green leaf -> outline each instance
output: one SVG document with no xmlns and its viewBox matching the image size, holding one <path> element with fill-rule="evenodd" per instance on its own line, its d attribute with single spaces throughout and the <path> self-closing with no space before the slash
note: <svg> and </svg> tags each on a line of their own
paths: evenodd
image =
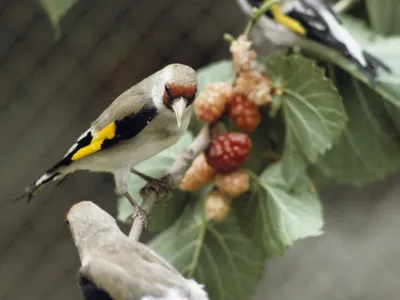
<svg viewBox="0 0 400 300">
<path fill-rule="evenodd" d="M 384 38 L 372 32 L 367 28 L 365 23 L 356 19 L 348 17 L 344 19 L 345 24 L 352 29 L 352 33 L 356 35 L 357 38 L 367 51 L 373 54 L 389 66 L 392 71 L 392 75 L 382 71 L 380 73 L 380 79 L 383 81 L 382 84 L 375 87 L 370 87 L 383 97 L 380 97 L 374 93 L 374 99 L 383 101 L 386 100 L 391 103 L 383 103 L 387 108 L 389 114 L 398 129 L 400 129 L 400 109 L 399 105 L 400 93 L 400 54 L 397 50 L 400 46 L 400 36 L 388 38 Z M 390 97 L 386 97 L 379 92 L 379 89 L 383 89 L 387 92 L 396 97 L 395 102 Z M 370 91 L 367 92 L 369 96 Z"/>
<path fill-rule="evenodd" d="M 350 121 L 349 126 L 337 146 L 322 159 L 318 165 L 325 174 L 339 181 L 361 185 L 384 177 L 396 171 L 399 167 L 399 150 L 398 142 L 394 138 L 396 130 L 400 130 L 400 90 L 398 73 L 400 75 L 400 55 L 396 49 L 400 46 L 400 37 L 384 38 L 371 32 L 362 21 L 351 18 L 344 18 L 345 25 L 353 30 L 352 32 L 369 52 L 375 55 L 393 69 L 393 76 L 381 72 L 381 78 L 387 82 L 371 88 L 347 76 L 338 77 L 341 92 Z M 384 90 L 397 98 L 392 99 L 381 95 L 380 88 Z"/>
<path fill-rule="evenodd" d="M 400 18 L 399 20 L 400 12 L 400 0 L 387 0 L 383 1 L 371 0 L 366 0 L 367 9 L 372 26 L 375 31 L 381 34 L 385 35 L 389 35 L 400 34 Z"/>
<path fill-rule="evenodd" d="M 387 64 L 392 70 L 394 74 L 390 75 L 383 71 L 380 74 L 383 80 L 387 79 L 389 84 L 392 79 L 397 84 L 397 88 L 400 88 L 400 61 L 399 63 L 400 55 L 397 49 L 400 45 L 400 36 L 386 37 L 381 36 L 370 30 L 364 21 L 350 17 L 342 18 L 345 26 L 350 29 L 355 38 L 359 41 L 366 50 Z"/>
<path fill-rule="evenodd" d="M 287 57 L 281 56 L 266 60 L 267 72 L 275 87 L 283 87 L 283 94 L 280 99 L 283 109 L 286 127 L 285 146 L 283 155 L 282 168 L 283 175 L 290 181 L 304 171 L 307 164 L 316 162 L 319 156 L 329 150 L 345 128 L 347 119 L 340 96 L 330 80 L 324 76 L 324 70 L 316 66 L 314 61 L 298 55 L 294 55 Z"/>
<path fill-rule="evenodd" d="M 233 65 L 231 60 L 222 60 L 217 62 L 212 63 L 205 67 L 201 68 L 197 71 L 199 91 L 203 91 L 206 85 L 212 83 L 224 81 L 222 82 L 231 82 L 233 75 Z"/>
<path fill-rule="evenodd" d="M 60 36 L 60 26 L 59 24 L 62 17 L 71 9 L 74 4 L 78 2 L 78 0 L 40 0 L 41 5 L 47 14 L 55 30 L 57 40 Z"/>
<path fill-rule="evenodd" d="M 325 174 L 339 181 L 361 185 L 362 184 L 380 179 L 398 170 L 400 166 L 400 144 L 395 139 L 396 132 L 396 127 L 391 120 L 391 116 L 399 121 L 399 110 L 381 101 L 381 97 L 373 91 L 358 81 L 346 75 L 341 82 L 340 90 L 345 100 L 345 107 L 350 119 L 348 128 L 342 136 L 338 144 L 319 161 L 318 166 Z M 345 82 L 352 83 L 346 85 Z"/>
<path fill-rule="evenodd" d="M 196 205 L 191 205 L 174 225 L 160 234 L 150 242 L 149 246 L 151 247 L 170 262 L 186 277 L 193 277 L 199 282 L 204 283 L 211 300 L 236 300 L 251 299 L 264 270 L 264 265 L 262 256 L 247 237 L 243 235 L 234 217 L 229 215 L 222 223 L 215 223 L 207 221 L 203 213 L 203 202 L 198 200 Z"/>
<path fill-rule="evenodd" d="M 385 89 L 389 93 L 395 97 L 400 97 L 400 52 L 395 50 L 400 48 L 400 37 L 394 37 L 386 39 L 367 44 L 364 46 L 366 50 L 377 57 L 381 60 L 388 66 L 391 68 L 392 73 L 389 74 L 381 70 L 380 73 L 381 84 L 381 88 Z M 395 102 L 390 98 L 381 95 L 385 99 L 389 101 L 397 107 L 397 109 L 400 109 L 400 101 L 399 99 Z M 377 87 L 370 87 L 378 92 Z"/>
<path fill-rule="evenodd" d="M 193 135 L 188 131 L 176 144 L 148 160 L 145 161 L 135 166 L 137 170 L 155 178 L 161 177 L 178 157 L 182 152 L 186 150 L 193 140 Z M 155 205 L 152 211 L 152 215 L 153 217 L 149 224 L 152 230 L 161 230 L 172 224 L 181 213 L 186 202 L 186 193 L 175 190 L 173 193 L 173 198 L 165 202 Z M 140 190 L 145 186 L 146 182 L 138 176 L 131 174 L 128 183 L 128 190 L 130 194 L 139 204 L 141 203 Z M 126 220 L 128 216 L 132 214 L 133 210 L 132 206 L 124 196 L 120 196 L 118 199 L 117 212 L 117 218 L 122 221 Z"/>
<path fill-rule="evenodd" d="M 266 169 L 261 175 L 259 179 L 254 175 L 252 175 L 253 181 L 251 194 L 234 200 L 233 205 L 241 226 L 246 233 L 263 252 L 266 257 L 270 258 L 274 258 L 282 256 L 285 249 L 291 246 L 297 240 L 322 234 L 323 220 L 322 208 L 317 193 L 313 190 L 313 186 L 311 180 L 307 176 L 303 175 L 299 177 L 291 184 L 286 181 L 282 175 L 282 167 L 281 163 L 277 163 Z"/>
<path fill-rule="evenodd" d="M 399 131 L 400 133 L 400 110 L 391 103 L 386 101 L 384 101 L 383 104 L 385 106 L 388 113 L 398 133 Z"/>
</svg>

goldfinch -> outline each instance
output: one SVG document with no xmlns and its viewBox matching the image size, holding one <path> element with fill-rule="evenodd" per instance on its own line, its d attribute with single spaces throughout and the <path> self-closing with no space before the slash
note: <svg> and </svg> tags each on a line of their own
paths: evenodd
<svg viewBox="0 0 400 300">
<path fill-rule="evenodd" d="M 90 201 L 83 201 L 72 206 L 66 216 L 66 221 L 69 225 L 72 236 L 79 253 L 81 264 L 78 274 L 78 283 L 86 300 L 194 300 L 207 300 L 208 296 L 203 287 L 193 280 L 184 278 L 175 268 L 151 249 L 142 243 L 134 241 L 122 233 L 113 218 L 106 212 Z"/>
<path fill-rule="evenodd" d="M 390 68 L 377 58 L 363 50 L 361 46 L 347 29 L 343 25 L 339 18 L 330 5 L 324 0 L 282 0 L 277 4 L 273 4 L 270 11 L 266 12 L 266 17 L 277 24 L 279 24 L 297 36 L 305 38 L 324 45 L 338 51 L 344 56 L 356 64 L 361 71 L 365 74 L 370 81 L 375 82 L 377 79 L 377 69 L 381 68 L 387 72 L 391 72 Z M 272 32 L 273 23 L 261 20 L 263 28 L 263 33 L 269 38 L 272 43 L 276 42 L 281 45 L 292 46 L 296 43 L 295 38 L 276 28 L 276 32 Z M 237 0 L 241 7 L 245 12 L 250 13 L 252 6 L 258 7 L 267 0 Z"/>
<path fill-rule="evenodd" d="M 134 207 L 136 214 L 146 223 L 147 215 L 136 203 L 128 192 L 127 185 L 128 176 L 131 172 L 147 180 L 153 179 L 136 171 L 133 166 L 149 158 L 176 143 L 187 129 L 192 113 L 192 104 L 197 93 L 197 78 L 196 73 L 191 67 L 180 64 L 171 64 L 143 80 L 126 91 L 116 98 L 106 110 L 92 123 L 90 128 L 81 135 L 59 162 L 49 169 L 32 184 L 26 188 L 25 193 L 17 199 L 26 197 L 29 201 L 38 189 L 51 181 L 59 181 L 75 171 L 83 170 L 114 173 L 116 189 L 128 199 Z"/>
</svg>

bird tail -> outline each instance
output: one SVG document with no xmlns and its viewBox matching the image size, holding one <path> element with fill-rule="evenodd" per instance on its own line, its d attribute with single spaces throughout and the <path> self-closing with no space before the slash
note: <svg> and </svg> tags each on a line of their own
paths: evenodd
<svg viewBox="0 0 400 300">
<path fill-rule="evenodd" d="M 365 51 L 363 51 L 363 55 L 367 63 L 367 65 L 366 66 L 362 66 L 357 60 L 352 57 L 348 57 L 352 60 L 358 65 L 359 69 L 363 72 L 370 82 L 374 84 L 378 82 L 379 82 L 378 70 L 381 69 L 386 72 L 390 74 L 392 73 L 392 72 L 391 68 L 382 61 L 373 55 Z"/>
<path fill-rule="evenodd" d="M 373 55 L 365 51 L 363 51 L 364 56 L 367 61 L 368 65 L 375 68 L 376 69 L 380 68 L 386 72 L 388 73 L 392 73 L 392 71 L 390 67 L 382 61 Z"/>
<path fill-rule="evenodd" d="M 26 198 L 29 203 L 32 198 L 33 198 L 38 190 L 51 181 L 60 180 L 58 185 L 62 183 L 65 178 L 67 177 L 67 175 L 63 175 L 60 173 L 58 168 L 53 168 L 51 169 L 50 169 L 46 172 L 30 185 L 26 187 L 24 193 L 16 198 L 15 197 L 15 201 L 18 201 L 22 199 Z"/>
</svg>

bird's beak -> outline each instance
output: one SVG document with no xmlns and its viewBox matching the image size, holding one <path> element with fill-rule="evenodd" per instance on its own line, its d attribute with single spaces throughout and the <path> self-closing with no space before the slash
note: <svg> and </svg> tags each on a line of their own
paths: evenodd
<svg viewBox="0 0 400 300">
<path fill-rule="evenodd" d="M 176 115 L 178 127 L 182 126 L 181 125 L 183 114 L 185 109 L 187 105 L 186 99 L 182 97 L 178 99 L 172 104 L 172 107 Z"/>
</svg>

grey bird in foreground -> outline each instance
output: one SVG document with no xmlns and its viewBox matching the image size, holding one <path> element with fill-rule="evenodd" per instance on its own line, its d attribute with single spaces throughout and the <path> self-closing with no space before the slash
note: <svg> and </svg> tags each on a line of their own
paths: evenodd
<svg viewBox="0 0 400 300">
<path fill-rule="evenodd" d="M 208 297 L 202 286 L 193 280 L 184 278 L 180 273 L 165 260 L 144 244 L 134 241 L 121 232 L 114 218 L 91 201 L 83 201 L 72 206 L 66 216 L 66 221 L 69 225 L 73 239 L 78 250 L 81 264 L 78 274 L 78 281 L 84 296 L 85 300 L 207 300 Z"/>
<path fill-rule="evenodd" d="M 136 214 L 147 224 L 147 214 L 136 203 L 127 190 L 127 180 L 131 172 L 164 188 L 168 188 L 168 185 L 161 181 L 157 181 L 135 170 L 133 166 L 148 159 L 177 142 L 187 129 L 192 112 L 192 105 L 197 93 L 197 79 L 196 72 L 188 66 L 180 64 L 171 64 L 143 80 L 123 93 L 112 102 L 91 125 L 91 127 L 80 136 L 60 161 L 47 171 L 31 185 L 27 187 L 25 193 L 17 199 L 26 197 L 29 201 L 40 187 L 52 181 L 61 181 L 73 172 L 80 170 L 86 170 L 98 172 L 109 172 L 114 174 L 117 191 L 124 195 L 134 207 Z"/>
</svg>

